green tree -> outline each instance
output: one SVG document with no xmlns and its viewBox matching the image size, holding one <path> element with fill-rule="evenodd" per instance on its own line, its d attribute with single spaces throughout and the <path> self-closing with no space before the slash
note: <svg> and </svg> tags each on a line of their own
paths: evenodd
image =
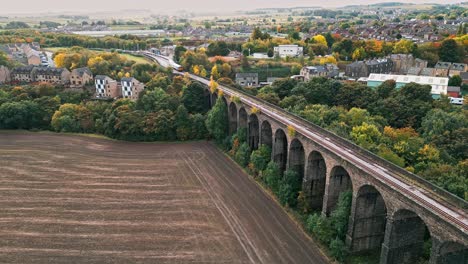
<svg viewBox="0 0 468 264">
<path fill-rule="evenodd" d="M 287 169 L 284 173 L 282 178 L 280 184 L 278 195 L 279 198 L 282 203 L 291 207 L 295 207 L 297 205 L 299 192 L 301 189 L 302 180 L 296 171 L 289 169 Z"/>
<path fill-rule="evenodd" d="M 250 154 L 250 149 L 247 143 L 242 143 L 236 153 L 234 157 L 236 161 L 240 166 L 245 167 L 248 165 Z"/>
<path fill-rule="evenodd" d="M 253 151 L 250 158 L 250 163 L 252 164 L 252 168 L 253 172 L 257 174 L 258 173 L 266 169 L 268 163 L 271 159 L 271 149 L 268 145 L 262 144 L 258 149 Z"/>
<path fill-rule="evenodd" d="M 459 62 L 463 55 L 460 51 L 460 49 L 457 43 L 454 39 L 447 39 L 442 42 L 442 43 L 439 50 L 439 54 L 440 60 L 447 62 Z"/>
<path fill-rule="evenodd" d="M 88 132 L 92 131 L 94 125 L 93 124 L 92 115 L 90 111 L 85 107 L 81 105 L 69 104 L 64 104 L 60 106 L 59 110 L 54 113 L 51 123 L 52 127 L 55 131 L 62 132 Z"/>
<path fill-rule="evenodd" d="M 145 116 L 144 126 L 143 130 L 148 139 L 152 140 L 163 141 L 176 140 L 176 135 L 174 132 L 175 128 L 174 119 L 174 115 L 172 111 L 168 110 L 161 110 L 157 112 L 151 112 Z"/>
<path fill-rule="evenodd" d="M 3 103 L 0 107 L 0 128 L 13 129 L 26 129 L 37 128 L 40 118 L 38 114 L 39 109 L 37 104 L 33 102 L 29 101 L 22 101 L 18 102 L 9 102 Z"/>
<path fill-rule="evenodd" d="M 371 149 L 375 147 L 379 142 L 382 135 L 376 126 L 365 122 L 361 124 L 363 125 L 353 127 L 352 129 L 351 136 L 354 141 L 355 142 L 359 145 L 367 149 Z"/>
<path fill-rule="evenodd" d="M 190 117 L 186 108 L 182 105 L 180 105 L 177 109 L 176 113 L 175 114 L 175 122 L 177 138 L 183 141 L 191 139 L 193 137 L 192 130 L 193 126 L 192 121 Z"/>
<path fill-rule="evenodd" d="M 206 99 L 205 98 L 205 90 L 201 83 L 196 82 L 192 82 L 188 87 L 183 90 L 182 99 L 182 101 L 187 110 L 191 113 L 205 113 L 208 109 L 208 103 Z"/>
<path fill-rule="evenodd" d="M 228 134 L 228 129 L 229 125 L 228 122 L 227 107 L 223 100 L 217 100 L 214 106 L 208 113 L 206 121 L 206 126 L 208 130 L 218 144 L 221 144 Z"/>
<path fill-rule="evenodd" d="M 279 189 L 279 185 L 281 177 L 281 174 L 279 166 L 276 162 L 272 161 L 270 161 L 267 166 L 265 170 L 262 173 L 264 179 L 266 184 L 267 184 L 274 193 L 278 193 Z"/>
<path fill-rule="evenodd" d="M 455 75 L 451 77 L 450 77 L 448 85 L 451 86 L 456 86 L 460 87 L 462 83 L 462 77 L 461 79 L 460 75 Z"/>
</svg>

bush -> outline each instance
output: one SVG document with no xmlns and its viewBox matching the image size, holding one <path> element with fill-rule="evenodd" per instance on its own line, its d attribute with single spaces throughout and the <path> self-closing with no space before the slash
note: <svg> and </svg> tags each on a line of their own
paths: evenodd
<svg viewBox="0 0 468 264">
<path fill-rule="evenodd" d="M 325 244 L 330 244 L 331 240 L 336 234 L 333 229 L 330 220 L 318 214 L 313 214 L 308 217 L 307 222 L 307 229 L 320 241 Z"/>
<path fill-rule="evenodd" d="M 347 255 L 347 249 L 345 243 L 341 240 L 337 238 L 335 238 L 335 239 L 331 241 L 329 246 L 331 255 L 337 260 L 342 263 Z"/>
<path fill-rule="evenodd" d="M 301 189 L 301 183 L 302 183 L 301 179 L 296 171 L 288 169 L 284 173 L 283 177 L 281 181 L 278 195 L 281 202 L 282 203 L 291 207 L 296 207 L 297 203 L 298 194 Z"/>
<path fill-rule="evenodd" d="M 281 177 L 280 169 L 278 165 L 278 164 L 273 161 L 270 161 L 267 166 L 265 170 L 262 173 L 264 179 L 266 184 L 267 184 L 274 193 L 278 193 L 279 189 L 279 184 Z"/>
<path fill-rule="evenodd" d="M 237 152 L 235 154 L 234 158 L 239 165 L 243 167 L 245 167 L 248 165 L 250 154 L 250 149 L 247 143 L 242 143 L 239 148 Z"/>
<path fill-rule="evenodd" d="M 268 163 L 271 159 L 271 149 L 269 146 L 262 144 L 259 148 L 259 149 L 252 152 L 250 159 L 251 165 L 252 163 L 252 169 L 255 174 L 257 174 L 261 171 L 265 170 L 268 164 Z"/>
</svg>

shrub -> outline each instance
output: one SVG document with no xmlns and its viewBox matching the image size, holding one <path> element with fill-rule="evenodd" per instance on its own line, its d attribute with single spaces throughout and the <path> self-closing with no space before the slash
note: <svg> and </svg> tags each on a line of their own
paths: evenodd
<svg viewBox="0 0 468 264">
<path fill-rule="evenodd" d="M 262 144 L 259 148 L 259 149 L 252 152 L 250 159 L 250 161 L 252 165 L 252 171 L 257 174 L 261 171 L 265 170 L 267 166 L 269 161 L 271 160 L 271 149 L 269 146 Z"/>
<path fill-rule="evenodd" d="M 267 166 L 265 170 L 262 173 L 264 179 L 266 184 L 269 186 L 274 193 L 278 193 L 279 187 L 279 183 L 281 176 L 280 169 L 278 165 L 278 164 L 273 161 L 270 161 Z"/>
<path fill-rule="evenodd" d="M 250 154 L 250 149 L 247 143 L 242 143 L 239 148 L 234 157 L 237 163 L 243 167 L 245 167 L 248 165 Z"/>
</svg>

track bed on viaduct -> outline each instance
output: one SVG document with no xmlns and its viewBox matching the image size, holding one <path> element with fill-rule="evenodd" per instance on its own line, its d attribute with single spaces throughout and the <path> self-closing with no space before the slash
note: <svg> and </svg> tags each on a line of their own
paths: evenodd
<svg viewBox="0 0 468 264">
<path fill-rule="evenodd" d="M 280 206 L 273 201 L 255 182 L 213 145 L 207 142 L 181 143 L 130 143 L 78 136 L 51 134 L 0 132 L 0 263 L 317 263 L 328 263 L 313 242 L 301 231 Z"/>
</svg>

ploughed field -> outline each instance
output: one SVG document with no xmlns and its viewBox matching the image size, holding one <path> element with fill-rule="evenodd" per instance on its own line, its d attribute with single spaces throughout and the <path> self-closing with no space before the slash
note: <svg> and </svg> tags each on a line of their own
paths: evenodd
<svg viewBox="0 0 468 264">
<path fill-rule="evenodd" d="M 158 144 L 121 142 L 80 136 L 19 132 L 0 132 L 0 263 L 326 263 L 325 259 L 314 244 L 273 200 L 245 173 L 213 145 L 207 142 Z"/>
</svg>

